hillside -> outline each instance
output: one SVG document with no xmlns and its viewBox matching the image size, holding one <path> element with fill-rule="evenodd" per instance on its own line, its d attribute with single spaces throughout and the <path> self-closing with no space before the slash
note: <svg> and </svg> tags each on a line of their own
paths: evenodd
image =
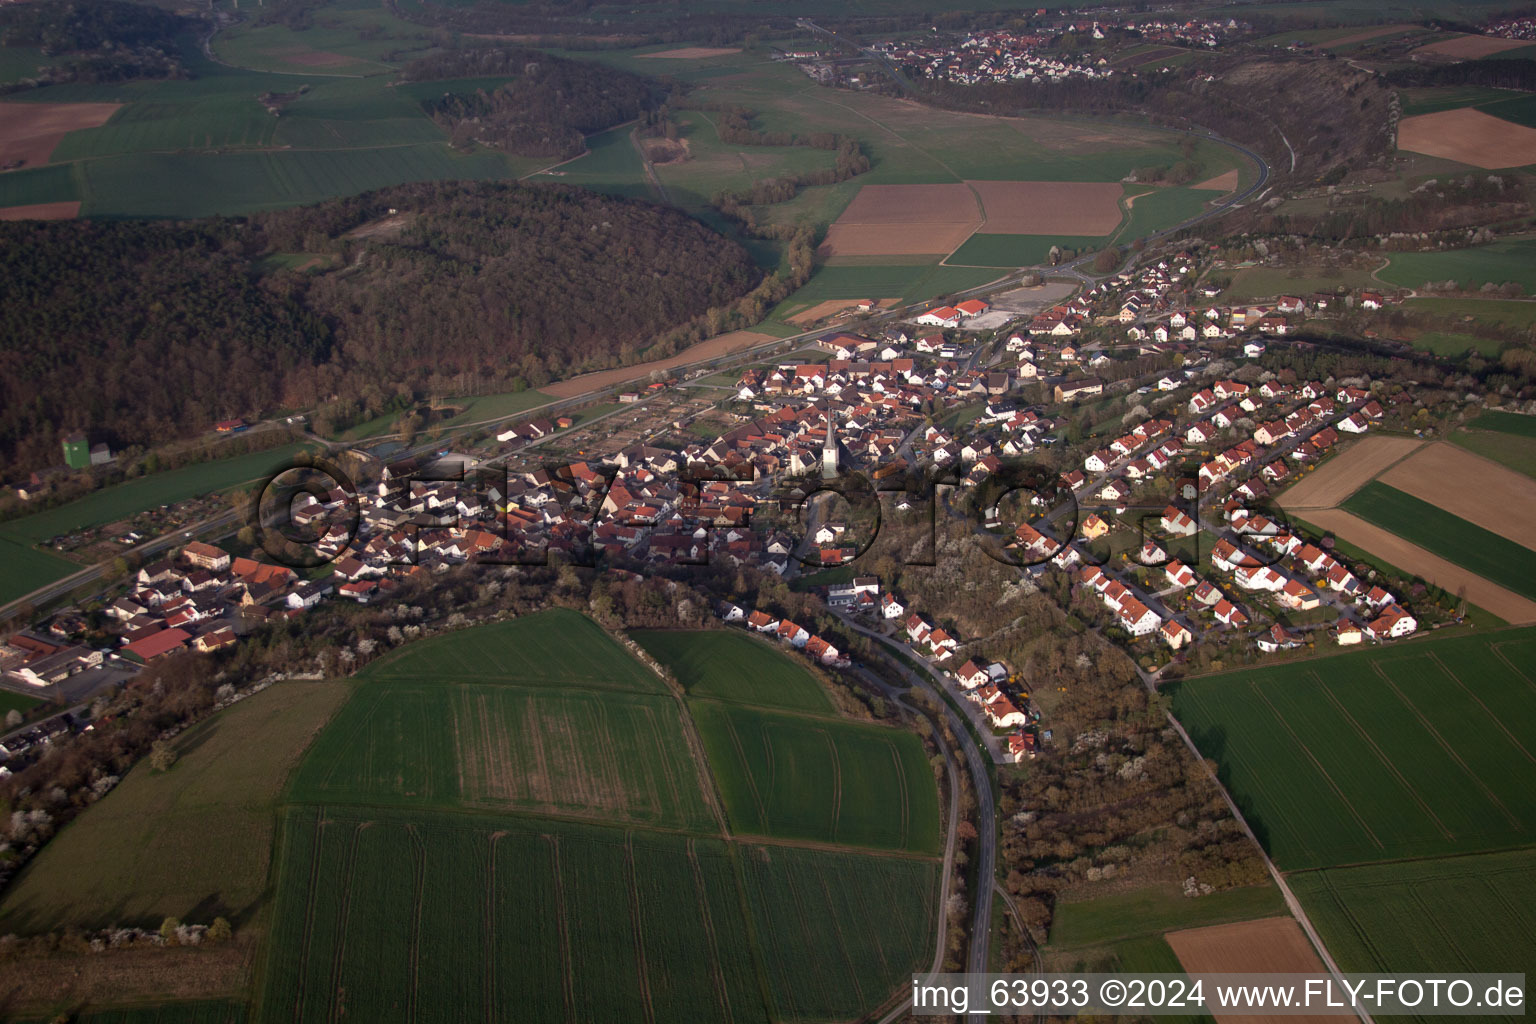
<svg viewBox="0 0 1536 1024">
<path fill-rule="evenodd" d="M 744 250 L 677 211 L 558 186 L 487 184 L 410 185 L 247 220 L 212 219 L 175 225 L 125 222 L 0 223 L 0 458 L 12 473 L 58 463 L 60 436 L 82 428 L 115 447 L 154 443 L 206 429 L 219 418 L 254 415 L 277 406 L 311 408 L 317 401 L 457 379 L 459 390 L 516 386 L 631 359 L 658 335 L 729 302 L 756 285 L 758 274 Z M 315 274 L 272 268 L 271 256 L 296 249 L 327 256 L 338 269 Z"/>
</svg>

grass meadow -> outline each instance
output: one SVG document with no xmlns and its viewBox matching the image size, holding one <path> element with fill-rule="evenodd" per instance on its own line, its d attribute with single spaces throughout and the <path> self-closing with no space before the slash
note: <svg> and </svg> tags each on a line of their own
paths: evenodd
<svg viewBox="0 0 1536 1024">
<path fill-rule="evenodd" d="M 936 854 L 941 848 L 935 786 L 920 740 L 912 733 L 834 719 L 813 719 L 709 701 L 689 700 L 689 709 L 698 727 L 733 830 L 745 834 Z"/>
<path fill-rule="evenodd" d="M 1048 261 L 1050 249 L 1054 246 L 1079 250 L 1100 248 L 1106 244 L 1108 236 L 1072 236 L 989 234 L 978 233 L 971 236 L 947 258 L 946 264 L 957 267 L 980 267 L 1006 269 L 1044 264 Z"/>
<path fill-rule="evenodd" d="M 1194 901 L 1183 895 L 1179 886 L 1171 884 L 1144 887 L 1091 899 L 1059 902 L 1056 906 L 1049 937 L 1049 947 L 1065 949 L 1111 945 L 1177 930 L 1275 916 L 1287 913 L 1279 889 L 1270 884 L 1219 891 Z"/>
<path fill-rule="evenodd" d="M 136 924 L 155 928 L 166 915 L 203 924 L 222 913 L 240 928 L 250 924 L 262 906 L 275 823 L 276 802 L 291 770 L 315 735 L 344 702 L 352 687 L 344 681 L 296 682 L 277 683 L 175 739 L 178 760 L 168 772 L 155 772 L 146 761 L 133 768 L 114 791 L 63 829 L 6 889 L 0 903 L 0 931 L 24 934 L 67 927 L 88 928 Z"/>
<path fill-rule="evenodd" d="M 743 705 L 832 714 L 834 709 L 818 681 L 792 659 L 740 630 L 717 631 L 637 631 L 632 636 L 645 650 L 672 671 L 690 697 L 715 699 Z"/>
<path fill-rule="evenodd" d="M 1536 825 L 1536 798 L 1528 782 L 1536 727 L 1536 686 L 1527 667 L 1536 662 L 1536 628 L 1438 640 L 1424 640 L 1281 665 L 1241 670 L 1179 683 L 1173 707 L 1204 755 L 1219 762 L 1221 776 L 1278 865 L 1286 870 L 1496 850 L 1527 844 Z"/>
<path fill-rule="evenodd" d="M 1391 284 L 1409 288 L 1419 288 L 1428 282 L 1457 281 L 1463 290 L 1476 290 L 1485 283 L 1502 284 L 1508 282 L 1518 283 L 1527 291 L 1536 291 L 1536 238 L 1521 238 L 1496 242 L 1488 245 L 1439 252 L 1394 254 L 1388 266 L 1378 272 L 1378 277 Z"/>
<path fill-rule="evenodd" d="M 1351 496 L 1340 506 L 1353 514 L 1510 590 L 1536 599 L 1536 551 L 1450 513 L 1430 503 L 1378 481 L 1371 481 Z"/>
<path fill-rule="evenodd" d="M 1452 432 L 1447 438 L 1453 443 L 1483 457 L 1499 463 L 1517 472 L 1536 479 L 1536 438 L 1497 431 L 1462 428 Z"/>
<path fill-rule="evenodd" d="M 1536 323 L 1536 301 L 1465 298 L 1433 298 L 1415 297 L 1404 302 L 1404 309 L 1413 312 L 1425 312 L 1437 315 L 1466 318 L 1513 327 L 1529 327 Z"/>
</svg>

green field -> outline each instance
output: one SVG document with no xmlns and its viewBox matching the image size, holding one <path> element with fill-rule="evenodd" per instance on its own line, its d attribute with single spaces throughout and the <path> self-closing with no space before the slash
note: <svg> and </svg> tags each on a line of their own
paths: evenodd
<svg viewBox="0 0 1536 1024">
<path fill-rule="evenodd" d="M 518 1021 L 727 1019 L 739 1021 L 852 1019 L 882 1001 L 932 956 L 939 861 L 897 851 L 937 852 L 937 790 L 916 735 L 832 718 L 830 703 L 805 671 L 746 637 L 712 633 L 642 633 L 693 691 L 719 698 L 683 701 L 589 620 L 573 611 L 555 610 L 420 641 L 360 672 L 353 697 L 321 734 L 289 785 L 278 845 L 272 933 L 261 969 L 255 1019 L 273 1022 L 345 1015 L 366 1020 L 477 1020 L 515 1002 Z M 755 694 L 720 673 L 723 659 L 828 716 L 774 715 L 774 799 L 828 808 L 825 842 L 897 847 L 881 855 L 725 840 L 708 803 L 714 786 L 684 735 L 689 713 L 766 714 L 725 702 Z M 702 723 L 709 770 L 736 783 L 737 765 L 717 759 Z"/>
<path fill-rule="evenodd" d="M 14 709 L 25 713 L 43 703 L 41 698 L 33 697 L 8 690 L 0 690 L 0 718 Z"/>
<path fill-rule="evenodd" d="M 744 705 L 832 714 L 833 706 L 818 682 L 800 665 L 768 644 L 736 629 L 711 631 L 636 631 L 632 637 L 650 654 L 672 671 L 690 697 L 716 699 Z"/>
<path fill-rule="evenodd" d="M 1536 417 L 1496 410 L 1484 412 L 1467 425 L 1474 429 L 1488 431 L 1528 438 L 1536 438 Z"/>
<path fill-rule="evenodd" d="M 1485 283 L 1502 284 L 1508 282 L 1518 283 L 1527 291 L 1536 291 L 1536 238 L 1520 238 L 1476 247 L 1439 252 L 1394 254 L 1388 266 L 1377 273 L 1379 277 L 1390 284 L 1417 289 L 1428 282 L 1457 281 L 1463 290 L 1475 290 Z"/>
<path fill-rule="evenodd" d="M 1499 463 L 1519 473 L 1536 479 L 1536 438 L 1488 430 L 1477 430 L 1462 428 L 1452 432 L 1447 438 L 1453 443 L 1483 457 Z"/>
<path fill-rule="evenodd" d="M 1347 972 L 1529 972 L 1536 954 L 1536 850 L 1523 850 L 1386 865 L 1336 868 L 1292 874 L 1288 881 L 1341 968 Z"/>
<path fill-rule="evenodd" d="M 96 491 L 76 501 L 4 524 L 0 534 L 25 542 L 38 543 L 79 529 L 116 522 L 144 510 L 223 490 L 262 478 L 273 472 L 290 466 L 294 455 L 308 446 L 294 444 L 273 449 L 190 465 L 182 468 L 141 477 Z"/>
<path fill-rule="evenodd" d="M 659 198 L 649 183 L 640 155 L 630 138 L 631 126 L 623 125 L 587 138 L 588 152 L 544 174 L 535 175 L 531 180 L 583 186 L 604 193 L 656 202 Z"/>
<path fill-rule="evenodd" d="M 1107 242 L 1107 236 L 1065 236 L 986 234 L 974 234 L 947 258 L 946 263 L 952 266 L 969 266 L 993 268 L 1012 268 L 1040 265 L 1048 262 L 1050 249 L 1054 246 L 1079 250 L 1099 249 Z"/>
<path fill-rule="evenodd" d="M 778 307 L 773 315 L 780 318 L 829 299 L 872 298 L 898 298 L 907 303 L 917 302 L 985 284 L 1001 276 L 1000 270 L 985 268 L 946 267 L 931 263 L 919 265 L 841 265 L 821 267 L 808 283 Z"/>
<path fill-rule="evenodd" d="M 1127 244 L 1182 223 L 1199 215 L 1206 210 L 1209 202 L 1219 198 L 1222 194 L 1213 190 L 1169 187 L 1159 189 L 1139 195 L 1134 199 L 1128 218 L 1113 238 L 1116 243 Z"/>
<path fill-rule="evenodd" d="M 1234 272 L 1231 284 L 1220 297 L 1222 301 L 1241 301 L 1286 295 L 1305 296 L 1315 292 L 1335 293 L 1339 287 L 1355 288 L 1379 286 L 1366 271 L 1313 267 L 1291 269 L 1271 268 L 1242 268 Z"/>
<path fill-rule="evenodd" d="M 1423 87 L 1402 89 L 1398 91 L 1402 101 L 1402 113 L 1405 117 L 1467 107 L 1481 107 L 1486 104 L 1494 104 L 1523 95 L 1515 91 L 1476 86 L 1451 86 L 1447 87 Z"/>
<path fill-rule="evenodd" d="M 934 907 L 940 867 L 934 862 L 882 857 L 873 858 L 789 847 L 743 845 L 739 853 L 745 893 L 760 946 L 773 1015 L 776 1020 L 820 1021 L 858 1019 L 892 990 L 887 981 L 902 965 L 929 964 L 933 955 L 934 919 L 910 912 L 909 899 L 924 907 Z"/>
<path fill-rule="evenodd" d="M 1176 884 L 1145 887 L 1086 900 L 1063 901 L 1056 905 L 1049 938 L 1051 948 L 1073 948 L 1120 944 L 1127 940 L 1158 936 L 1168 931 L 1283 915 L 1287 913 L 1279 889 L 1272 885 L 1230 889 L 1190 900 Z"/>
<path fill-rule="evenodd" d="M 294 807 L 284 820 L 273 934 L 256 1019 L 270 1022 L 327 1019 L 343 1014 L 357 1020 L 483 1020 L 510 1006 L 519 1022 L 638 1019 L 641 1000 L 659 1020 L 682 1020 L 699 1013 L 745 1021 L 766 1021 L 728 848 L 718 840 L 519 818 L 437 816 L 364 809 Z"/>
<path fill-rule="evenodd" d="M 1417 334 L 1409 342 L 1414 348 L 1448 357 L 1458 357 L 1471 352 L 1490 357 L 1496 357 L 1503 343 L 1498 340 L 1457 332 L 1430 331 Z"/>
<path fill-rule="evenodd" d="M 77 177 L 71 167 L 62 165 L 52 165 L 0 173 L 0 207 L 73 201 L 82 198 Z"/>
<path fill-rule="evenodd" d="M 291 682 L 276 683 L 176 739 L 178 759 L 169 772 L 155 772 L 146 762 L 136 766 L 113 792 L 62 830 L 8 887 L 0 904 L 0 931 L 24 934 L 67 927 L 90 928 L 136 924 L 155 928 L 166 915 L 205 925 L 220 913 L 239 925 L 248 924 L 262 907 L 274 830 L 275 804 L 289 773 L 313 737 L 352 691 L 347 682 Z"/>
<path fill-rule="evenodd" d="M 293 455 L 305 447 L 298 444 L 204 463 L 143 477 L 99 490 L 73 502 L 0 525 L 0 605 L 81 569 L 81 565 L 32 546 L 81 528 L 109 524 L 149 509 L 249 482 L 288 465 Z"/>
<path fill-rule="evenodd" d="M 1348 498 L 1342 508 L 1413 543 L 1510 590 L 1536 599 L 1536 551 L 1450 513 L 1430 503 L 1377 481 L 1371 481 Z"/>
<path fill-rule="evenodd" d="M 430 681 L 515 684 L 539 686 L 558 684 L 596 689 L 665 695 L 665 683 L 628 655 L 589 618 L 567 609 L 553 609 L 538 614 L 483 626 L 472 630 L 443 634 L 406 646 L 397 654 L 368 666 L 366 677 L 371 680 Z"/>
<path fill-rule="evenodd" d="M 549 680 L 546 689 L 484 682 L 469 683 L 461 672 L 440 669 L 417 680 L 363 678 L 366 683 L 320 739 L 296 776 L 289 799 L 306 803 L 351 803 L 529 812 L 708 832 L 713 824 L 673 697 L 609 692 L 564 680 Z M 609 659 L 619 669 L 628 656 L 608 641 Z"/>
<path fill-rule="evenodd" d="M 921 744 L 914 734 L 877 726 L 775 713 L 703 700 L 689 700 L 689 710 L 695 720 L 734 831 L 747 834 L 935 854 L 941 849 L 934 779 Z"/>
<path fill-rule="evenodd" d="M 78 564 L 32 547 L 30 542 L 12 537 L 0 526 L 0 605 L 13 601 L 51 582 L 68 576 L 82 568 Z"/>
<path fill-rule="evenodd" d="M 1279 666 L 1254 668 L 1182 682 L 1175 689 L 1174 709 L 1205 756 L 1218 761 L 1222 778 L 1277 864 L 1286 870 L 1493 850 L 1528 844 L 1536 824 L 1536 798 L 1529 783 L 1536 726 L 1536 687 L 1528 671 L 1536 656 L 1536 628 L 1369 649 Z"/>
<path fill-rule="evenodd" d="M 1403 306 L 1406 310 L 1475 320 L 1482 323 L 1494 323 L 1511 327 L 1529 327 L 1536 323 L 1536 301 L 1524 300 L 1424 298 L 1416 297 L 1406 301 Z"/>
</svg>

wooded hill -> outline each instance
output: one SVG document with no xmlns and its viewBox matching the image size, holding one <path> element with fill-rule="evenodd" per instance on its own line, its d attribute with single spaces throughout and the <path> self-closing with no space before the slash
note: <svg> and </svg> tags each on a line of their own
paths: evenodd
<svg viewBox="0 0 1536 1024">
<path fill-rule="evenodd" d="M 207 429 L 213 421 L 282 407 L 311 408 L 333 396 L 370 408 L 401 391 L 439 389 L 451 395 L 503 391 L 637 359 L 653 338 L 712 317 L 754 288 L 761 276 L 744 249 L 675 210 L 566 187 L 481 183 L 423 183 L 246 219 L 219 218 L 180 224 L 81 221 L 0 223 L 0 457 L 8 475 L 60 463 L 60 437 L 77 429 L 117 445 L 155 443 Z M 311 273 L 272 268 L 274 253 L 330 253 L 335 269 Z"/>
<path fill-rule="evenodd" d="M 198 23 L 165 10 L 122 0 L 56 0 L 45 3 L 18 3 L 0 6 L 0 47 L 36 47 L 53 60 L 33 79 L 0 87 L 2 92 L 61 82 L 108 82 L 142 78 L 188 77 L 180 56 L 176 37 Z"/>
<path fill-rule="evenodd" d="M 413 62 L 401 74 L 407 82 L 510 76 L 514 79 L 492 90 L 455 90 L 453 81 L 444 81 L 444 93 L 422 103 L 428 114 L 448 131 L 455 146 L 483 143 L 523 156 L 568 158 L 583 152 L 585 136 L 631 120 L 660 103 L 668 91 L 656 80 L 618 69 L 565 59 L 532 49 L 517 47 L 481 47 L 452 50 Z"/>
</svg>

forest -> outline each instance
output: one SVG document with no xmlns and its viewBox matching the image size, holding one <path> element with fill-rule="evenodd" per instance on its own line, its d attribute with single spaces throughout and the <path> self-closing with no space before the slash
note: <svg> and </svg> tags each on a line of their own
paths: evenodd
<svg viewBox="0 0 1536 1024">
<path fill-rule="evenodd" d="M 35 47 L 54 60 L 33 79 L 0 88 L 5 91 L 63 82 L 109 82 L 140 78 L 190 77 L 181 61 L 176 37 L 196 24 L 192 20 L 162 9 L 120 0 L 65 0 L 51 3 L 19 3 L 0 6 L 0 47 Z"/>
<path fill-rule="evenodd" d="M 280 408 L 310 408 L 329 398 L 370 399 L 420 387 L 458 395 L 538 386 L 555 377 L 635 360 L 657 338 L 698 322 L 752 292 L 761 276 L 744 249 L 677 211 L 557 185 L 424 183 L 254 217 L 169 224 L 122 222 L 17 222 L 0 224 L 0 458 L 11 475 L 59 463 L 61 435 L 82 429 L 115 447 L 162 442 L 206 429 L 217 420 Z M 335 253 L 338 269 L 318 274 L 275 268 L 267 256 L 292 251 Z M 366 240 L 349 232 L 387 217 L 386 227 Z"/>
<path fill-rule="evenodd" d="M 515 80 L 488 91 L 447 92 L 422 103 L 428 114 L 448 131 L 453 144 L 463 148 L 480 142 L 522 156 L 570 158 L 584 151 L 584 136 L 634 119 L 658 104 L 668 92 L 661 82 L 618 69 L 561 58 L 536 50 L 517 47 L 483 47 L 452 50 L 410 63 L 401 74 L 408 81 L 515 76 Z"/>
</svg>

